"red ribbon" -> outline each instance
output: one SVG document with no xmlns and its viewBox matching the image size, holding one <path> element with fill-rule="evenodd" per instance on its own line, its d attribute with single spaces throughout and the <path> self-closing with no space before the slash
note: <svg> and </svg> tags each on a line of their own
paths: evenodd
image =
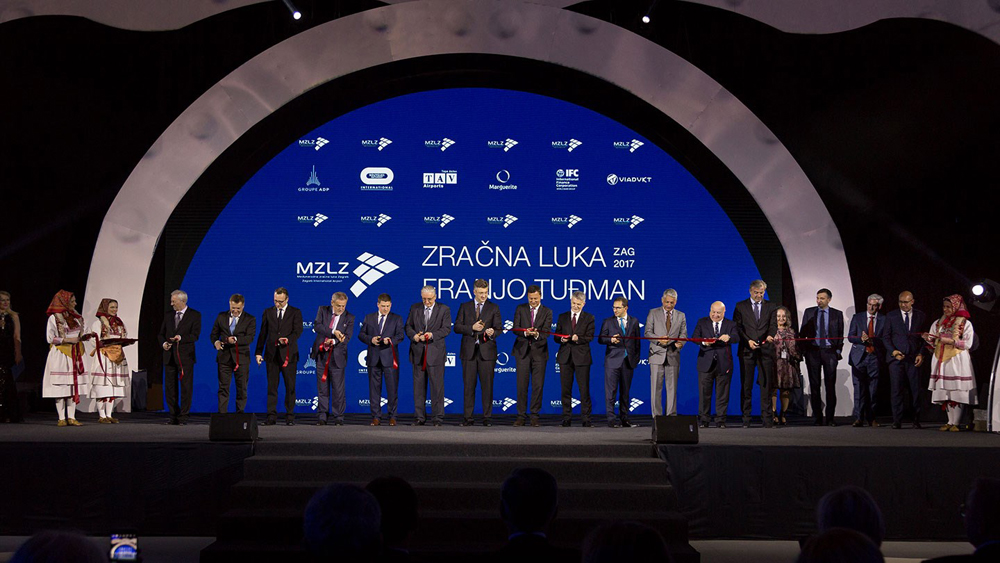
<svg viewBox="0 0 1000 563">
<path fill-rule="evenodd" d="M 290 354 L 290 350 L 288 346 L 286 345 L 285 344 L 286 349 L 286 353 L 284 361 L 281 367 L 284 368 L 288 366 Z M 276 341 L 276 347 L 281 347 L 282 345 L 279 340 L 277 343 Z"/>
<path fill-rule="evenodd" d="M 95 334 L 95 353 L 97 357 L 98 362 L 105 376 L 107 376 L 106 368 L 103 365 L 101 358 L 102 355 L 100 351 L 102 347 L 102 344 L 99 336 Z"/>
<path fill-rule="evenodd" d="M 178 365 L 180 368 L 180 375 L 179 380 L 183 380 L 184 376 L 185 376 L 182 362 L 180 357 L 179 350 L 179 341 L 174 344 L 175 355 Z"/>
<path fill-rule="evenodd" d="M 234 373 L 236 373 L 240 367 L 239 362 L 239 353 L 238 342 L 235 342 L 234 345 L 236 355 L 235 362 Z"/>
<path fill-rule="evenodd" d="M 77 343 L 71 346 L 71 359 L 73 366 L 73 400 L 77 405 L 80 401 L 78 378 L 78 374 L 83 374 L 84 369 L 81 350 L 82 348 L 82 343 Z"/>
<path fill-rule="evenodd" d="M 398 370 L 399 365 L 398 363 L 398 359 L 396 347 L 391 344 L 390 343 L 390 347 L 392 351 L 393 357 L 393 368 Z"/>
<path fill-rule="evenodd" d="M 327 357 L 323 373 L 321 379 L 322 383 L 327 381 L 327 376 L 331 355 L 332 357 L 332 348 L 327 350 L 325 342 L 320 345 L 320 352 L 327 352 Z"/>
<path fill-rule="evenodd" d="M 625 336 L 618 333 L 617 337 L 621 339 L 640 340 L 661 340 L 665 338 L 672 341 L 680 341 L 702 343 L 713 343 L 718 339 L 712 338 L 692 338 L 670 337 L 643 337 Z M 573 336 L 568 334 L 563 334 L 547 331 L 540 329 L 534 329 L 540 333 L 563 338 L 570 338 Z M 523 328 L 514 328 L 510 331 L 525 332 L 533 329 Z"/>
</svg>

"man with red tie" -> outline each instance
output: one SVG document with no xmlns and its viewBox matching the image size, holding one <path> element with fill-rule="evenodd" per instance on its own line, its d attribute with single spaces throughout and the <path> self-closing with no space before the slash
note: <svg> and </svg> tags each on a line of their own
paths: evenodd
<svg viewBox="0 0 1000 563">
<path fill-rule="evenodd" d="M 847 339 L 853 344 L 849 356 L 849 363 L 852 368 L 852 376 L 854 387 L 854 427 L 861 427 L 867 425 L 878 427 L 879 423 L 875 419 L 876 394 L 880 369 L 878 360 L 885 355 L 883 339 L 886 327 L 885 316 L 879 313 L 884 298 L 877 294 L 868 295 L 866 311 L 855 314 L 851 321 Z"/>
<path fill-rule="evenodd" d="M 532 285 L 527 288 L 528 302 L 517 306 L 514 316 L 515 341 L 513 345 L 512 354 L 515 358 L 517 378 L 517 418 L 513 426 L 524 426 L 526 413 L 530 413 L 530 422 L 533 427 L 540 426 L 539 414 L 541 409 L 545 374 L 548 357 L 547 338 L 541 331 L 547 332 L 551 329 L 552 317 L 552 310 L 541 304 L 541 288 L 537 285 Z M 531 388 L 531 400 L 528 404 L 528 393 L 529 381 Z"/>
<path fill-rule="evenodd" d="M 582 426 L 592 428 L 591 415 L 592 406 L 589 388 L 592 359 L 590 343 L 595 333 L 595 320 L 593 314 L 583 311 L 587 295 L 582 291 L 574 291 L 571 298 L 571 310 L 560 315 L 558 319 L 554 337 L 560 344 L 556 357 L 559 368 L 561 383 L 562 427 L 569 427 L 571 423 L 572 407 L 572 388 L 575 376 L 580 392 Z"/>
</svg>

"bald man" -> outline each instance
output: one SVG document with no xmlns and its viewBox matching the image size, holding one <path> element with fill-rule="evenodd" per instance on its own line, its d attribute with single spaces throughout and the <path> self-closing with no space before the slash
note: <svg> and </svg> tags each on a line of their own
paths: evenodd
<svg viewBox="0 0 1000 563">
<path fill-rule="evenodd" d="M 693 339 L 711 339 L 699 345 L 697 364 L 699 375 L 699 417 L 702 428 L 708 428 L 711 408 L 711 397 L 714 384 L 716 396 L 716 414 L 715 421 L 718 428 L 726 428 L 726 416 L 729 399 L 729 390 L 733 369 L 732 344 L 739 342 L 737 323 L 725 317 L 726 308 L 723 302 L 717 301 L 711 304 L 710 316 L 699 319 L 692 334 Z"/>
<path fill-rule="evenodd" d="M 927 353 L 922 340 L 918 333 L 925 332 L 928 328 L 926 315 L 921 311 L 914 308 L 915 299 L 911 291 L 903 291 L 898 297 L 898 309 L 887 314 L 886 328 L 882 337 L 886 352 L 886 358 L 891 384 L 891 401 L 893 420 L 892 429 L 902 428 L 902 418 L 905 405 L 905 387 L 909 388 L 913 413 L 913 428 L 920 428 L 921 389 L 919 371 Z"/>
</svg>

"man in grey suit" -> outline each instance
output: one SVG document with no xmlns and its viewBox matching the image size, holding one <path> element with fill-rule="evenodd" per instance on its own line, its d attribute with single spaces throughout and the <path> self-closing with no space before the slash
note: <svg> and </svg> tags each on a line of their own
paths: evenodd
<svg viewBox="0 0 1000 563">
<path fill-rule="evenodd" d="M 411 341 L 409 352 L 410 361 L 413 367 L 414 401 L 416 418 L 412 425 L 423 426 L 426 421 L 426 397 L 429 387 L 432 409 L 432 424 L 437 427 L 442 425 L 444 413 L 444 377 L 446 358 L 445 338 L 452 332 L 452 319 L 449 306 L 436 302 L 436 289 L 429 285 L 421 289 L 421 301 L 411 306 L 404 329 L 407 336 Z"/>
<path fill-rule="evenodd" d="M 666 289 L 661 298 L 662 307 L 652 309 L 647 316 L 644 332 L 645 338 L 658 338 L 658 340 L 650 340 L 649 352 L 652 398 L 651 406 L 653 416 L 677 416 L 677 400 L 676 396 L 679 371 L 680 349 L 685 345 L 683 341 L 670 340 L 673 338 L 687 338 L 685 313 L 675 309 L 678 293 L 673 289 Z M 664 409 L 662 399 L 664 388 L 666 392 L 666 408 Z"/>
</svg>

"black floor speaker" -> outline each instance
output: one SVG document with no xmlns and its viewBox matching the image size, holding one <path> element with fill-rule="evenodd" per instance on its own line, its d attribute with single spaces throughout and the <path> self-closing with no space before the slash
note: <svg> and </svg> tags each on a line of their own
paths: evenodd
<svg viewBox="0 0 1000 563">
<path fill-rule="evenodd" d="M 675 416 L 654 416 L 653 433 L 653 441 L 658 444 L 694 444 L 698 443 L 698 421 L 697 416 L 691 415 L 679 415 Z"/>
<path fill-rule="evenodd" d="M 258 440 L 258 427 L 255 415 L 247 413 L 217 413 L 211 415 L 209 433 L 209 441 L 250 442 Z"/>
</svg>

